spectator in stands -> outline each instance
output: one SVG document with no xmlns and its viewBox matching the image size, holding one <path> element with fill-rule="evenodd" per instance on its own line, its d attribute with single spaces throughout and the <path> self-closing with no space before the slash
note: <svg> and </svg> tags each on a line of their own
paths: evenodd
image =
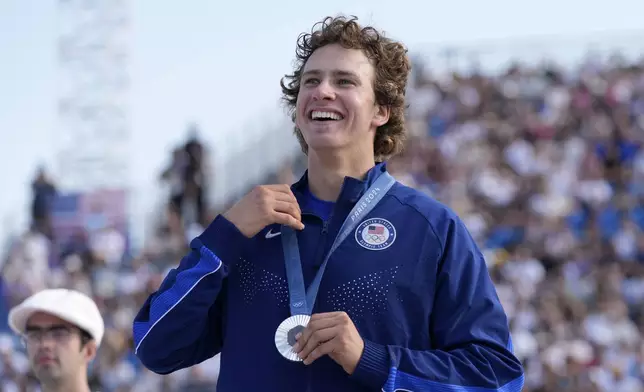
<svg viewBox="0 0 644 392">
<path fill-rule="evenodd" d="M 421 78 L 410 92 L 410 120 L 419 139 L 431 138 L 429 144 L 438 148 L 417 156 L 417 145 L 395 164 L 401 178 L 413 183 L 460 211 L 467 211 L 465 222 L 481 245 L 505 307 L 511 316 L 515 350 L 526 366 L 526 389 L 532 391 L 577 391 L 644 390 L 640 350 L 643 345 L 641 316 L 644 305 L 644 267 L 637 258 L 644 227 L 639 219 L 642 201 L 632 185 L 643 169 L 635 163 L 642 155 L 644 84 L 644 73 L 641 66 L 630 67 L 600 66 L 583 65 L 577 73 L 548 68 L 517 66 L 495 78 L 474 74 L 430 80 Z M 436 168 L 443 161 L 450 167 L 449 178 L 436 177 Z M 417 164 L 418 160 L 432 163 L 430 169 Z"/>
<path fill-rule="evenodd" d="M 36 377 L 41 384 L 43 392 L 90 392 L 87 376 L 88 366 L 95 356 L 104 334 L 104 323 L 96 304 L 88 297 L 78 292 L 61 289 L 39 291 L 9 312 L 9 325 L 23 339 L 31 366 Z"/>
<path fill-rule="evenodd" d="M 51 203 L 56 194 L 56 189 L 52 182 L 48 178 L 46 174 L 45 169 L 41 167 L 37 172 L 36 177 L 32 184 L 33 200 L 31 208 L 31 212 L 32 224 L 35 229 L 51 237 L 50 213 L 51 211 Z"/>
<path fill-rule="evenodd" d="M 183 178 L 185 197 L 189 200 L 191 200 L 194 205 L 196 215 L 193 219 L 189 220 L 189 224 L 194 222 L 206 225 L 204 219 L 206 215 L 204 200 L 205 185 L 204 166 L 204 148 L 198 136 L 198 129 L 196 124 L 192 124 L 189 129 L 189 136 L 184 148 L 185 154 L 187 157 L 187 164 L 185 169 Z"/>
<path fill-rule="evenodd" d="M 188 226 L 194 223 L 203 225 L 208 215 L 206 210 L 205 199 L 205 188 L 206 184 L 204 172 L 204 147 L 198 136 L 198 127 L 193 123 L 189 128 L 189 137 L 184 145 L 174 150 L 170 166 L 162 173 L 161 178 L 169 183 L 170 189 L 170 203 Z"/>
<path fill-rule="evenodd" d="M 184 175 L 187 165 L 187 158 L 184 149 L 178 147 L 173 150 L 173 152 L 170 165 L 162 172 L 161 177 L 162 180 L 166 181 L 169 187 L 170 197 L 169 203 L 176 211 L 180 212 L 182 208 L 185 192 L 184 179 Z"/>
</svg>

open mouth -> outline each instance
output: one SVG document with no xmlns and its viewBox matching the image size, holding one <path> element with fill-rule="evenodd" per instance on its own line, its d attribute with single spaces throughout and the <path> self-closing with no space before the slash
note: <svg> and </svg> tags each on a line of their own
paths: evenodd
<svg viewBox="0 0 644 392">
<path fill-rule="evenodd" d="M 309 118 L 314 121 L 323 121 L 321 122 L 330 121 L 338 121 L 343 119 L 343 116 L 341 114 L 333 112 L 321 111 L 311 111 L 309 115 Z"/>
</svg>

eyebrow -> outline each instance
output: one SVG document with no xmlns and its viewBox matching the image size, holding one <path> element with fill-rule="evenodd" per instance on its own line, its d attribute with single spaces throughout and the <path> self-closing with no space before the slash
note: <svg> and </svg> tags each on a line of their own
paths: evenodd
<svg viewBox="0 0 644 392">
<path fill-rule="evenodd" d="M 350 71 L 342 70 L 334 70 L 330 73 L 335 76 L 349 77 L 358 80 L 360 79 L 358 75 L 355 73 Z M 314 69 L 313 70 L 309 70 L 303 73 L 301 77 L 314 76 L 319 76 L 324 73 L 320 70 Z"/>
</svg>

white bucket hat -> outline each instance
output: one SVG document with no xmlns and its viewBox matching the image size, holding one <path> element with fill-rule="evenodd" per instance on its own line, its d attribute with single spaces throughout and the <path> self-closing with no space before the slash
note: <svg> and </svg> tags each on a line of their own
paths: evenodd
<svg viewBox="0 0 644 392">
<path fill-rule="evenodd" d="M 23 335 L 25 330 L 28 319 L 36 312 L 41 312 L 53 315 L 74 325 L 86 331 L 96 342 L 99 347 L 104 334 L 104 322 L 100 313 L 94 301 L 86 295 L 78 291 L 65 289 L 48 289 L 39 292 L 31 296 L 15 307 L 9 312 L 9 325 L 15 333 Z"/>
</svg>

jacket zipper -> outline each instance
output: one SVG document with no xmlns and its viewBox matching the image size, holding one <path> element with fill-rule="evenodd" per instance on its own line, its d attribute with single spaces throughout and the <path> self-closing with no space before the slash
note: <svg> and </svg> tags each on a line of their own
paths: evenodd
<svg viewBox="0 0 644 392">
<path fill-rule="evenodd" d="M 328 230 L 331 218 L 329 220 L 323 221 L 323 225 L 321 231 L 320 239 L 320 243 L 318 247 L 318 251 L 316 257 L 316 266 L 320 266 L 325 256 L 327 241 Z"/>
</svg>

